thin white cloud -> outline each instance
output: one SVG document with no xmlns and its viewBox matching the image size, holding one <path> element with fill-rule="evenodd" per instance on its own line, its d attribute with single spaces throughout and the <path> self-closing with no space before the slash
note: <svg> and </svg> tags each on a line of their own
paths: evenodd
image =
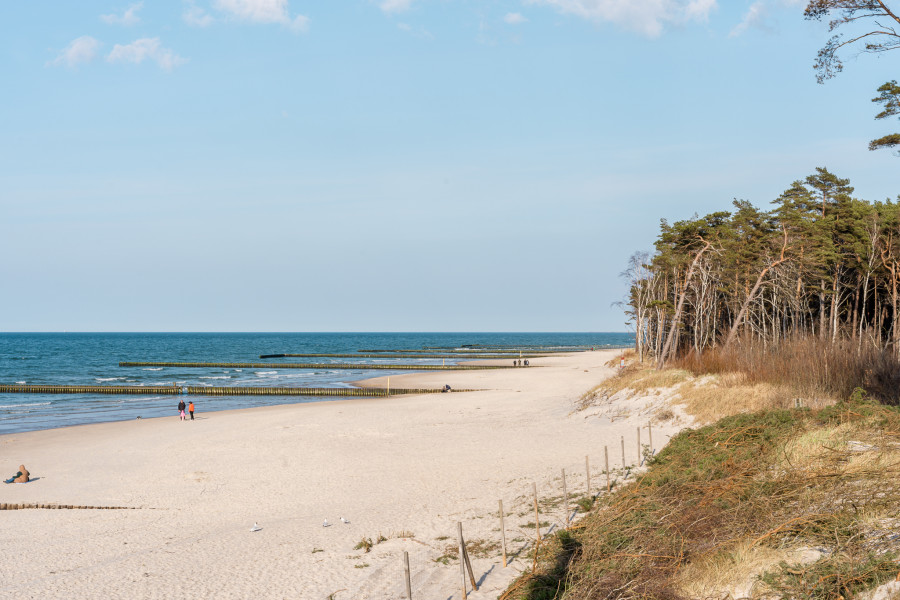
<svg viewBox="0 0 900 600">
<path fill-rule="evenodd" d="M 202 8 L 195 5 L 193 2 L 189 1 L 182 15 L 183 21 L 189 25 L 197 27 L 206 27 L 212 24 L 216 20 Z"/>
<path fill-rule="evenodd" d="M 89 63 L 96 57 L 101 44 L 98 40 L 90 36 L 83 36 L 74 40 L 64 49 L 60 53 L 54 60 L 47 63 L 47 66 L 65 66 L 73 68 L 82 63 Z"/>
<path fill-rule="evenodd" d="M 140 18 L 137 16 L 137 12 L 142 8 L 144 2 L 138 2 L 131 5 L 121 14 L 115 14 L 101 15 L 100 19 L 104 22 L 111 25 L 116 25 L 131 26 L 140 22 Z"/>
<path fill-rule="evenodd" d="M 379 7 L 383 12 L 391 14 L 392 13 L 398 13 L 407 11 L 411 6 L 414 0 L 384 0 L 379 3 Z"/>
<path fill-rule="evenodd" d="M 755 1 L 748 9 L 743 17 L 741 22 L 732 29 L 729 35 L 731 37 L 741 36 L 748 28 L 760 29 L 766 31 L 773 30 L 767 19 L 768 15 L 768 11 L 767 7 L 763 1 Z"/>
<path fill-rule="evenodd" d="M 507 24 L 514 25 L 521 24 L 529 20 L 519 13 L 511 13 L 506 14 L 503 19 Z"/>
<path fill-rule="evenodd" d="M 717 6 L 717 0 L 525 0 L 526 4 L 550 5 L 565 14 L 571 14 L 597 23 L 609 22 L 652 37 L 661 35 L 666 26 L 672 24 L 680 24 L 691 21 L 705 21 L 709 15 Z"/>
<path fill-rule="evenodd" d="M 107 61 L 111 63 L 130 63 L 139 64 L 147 60 L 155 61 L 161 69 L 169 71 L 187 61 L 169 49 L 161 46 L 159 38 L 142 38 L 126 45 L 116 44 L 113 49 L 107 57 Z"/>
<path fill-rule="evenodd" d="M 308 30 L 309 18 L 303 15 L 290 16 L 288 0 L 215 0 L 215 7 L 239 19 L 261 23 L 281 24 L 296 32 Z"/>
<path fill-rule="evenodd" d="M 397 28 L 409 34 L 414 37 L 425 40 L 431 40 L 435 39 L 433 34 L 429 31 L 421 27 L 415 28 L 406 23 L 402 22 L 397 24 Z"/>
<path fill-rule="evenodd" d="M 717 8 L 717 0 L 691 0 L 685 8 L 684 15 L 687 21 L 706 21 L 711 13 Z"/>
</svg>

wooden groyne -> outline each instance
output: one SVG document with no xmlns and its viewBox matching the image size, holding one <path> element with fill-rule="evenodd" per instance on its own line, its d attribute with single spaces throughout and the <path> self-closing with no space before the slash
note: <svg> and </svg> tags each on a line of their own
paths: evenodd
<svg viewBox="0 0 900 600">
<path fill-rule="evenodd" d="M 2 384 L 0 388 L 0 393 L 59 394 L 147 395 L 190 395 L 213 396 L 307 396 L 330 397 L 383 397 L 393 395 L 443 393 L 441 388 L 328 388 L 294 387 L 241 386 L 227 387 L 185 386 L 111 386 L 47 385 L 12 385 Z M 478 391 L 468 389 L 454 389 L 450 392 L 461 392 Z"/>
<path fill-rule="evenodd" d="M 78 505 L 71 505 L 51 503 L 0 503 L 0 510 L 44 509 L 76 509 L 99 510 L 135 510 L 138 509 L 134 507 L 114 506 L 100 506 Z"/>
<path fill-rule="evenodd" d="M 557 349 L 541 349 L 537 348 L 529 349 L 476 349 L 455 349 L 439 350 L 439 352 L 444 354 L 461 355 L 484 353 L 490 352 L 491 354 L 516 355 L 522 354 L 524 356 L 528 355 L 581 352 L 586 351 L 586 349 L 573 349 L 569 350 Z M 389 353 L 394 353 L 406 355 L 410 353 L 421 353 L 425 351 L 433 350 L 437 351 L 437 349 L 362 349 L 357 353 L 376 353 L 380 354 Z"/>
<path fill-rule="evenodd" d="M 213 362 L 179 362 L 155 361 L 153 362 L 119 362 L 119 367 L 169 367 L 192 368 L 229 368 L 252 369 L 296 369 L 319 370 L 391 370 L 414 371 L 448 371 L 471 370 L 487 370 L 517 368 L 509 365 L 500 365 L 496 366 L 467 364 L 463 365 L 396 364 L 346 363 L 245 363 Z"/>
<path fill-rule="evenodd" d="M 390 358 L 407 359 L 417 358 L 430 359 L 486 359 L 506 360 L 514 357 L 509 354 L 477 354 L 473 353 L 464 355 L 447 353 L 433 353 L 417 354 L 399 353 L 395 356 L 390 356 L 389 353 L 369 354 L 339 354 L 317 353 L 296 354 L 294 353 L 279 353 L 277 354 L 267 354 L 259 355 L 260 359 L 292 357 L 291 358 L 370 358 L 388 359 Z M 537 358 L 546 357 L 546 354 L 523 354 L 523 358 Z M 514 358 L 518 358 L 517 354 Z"/>
</svg>

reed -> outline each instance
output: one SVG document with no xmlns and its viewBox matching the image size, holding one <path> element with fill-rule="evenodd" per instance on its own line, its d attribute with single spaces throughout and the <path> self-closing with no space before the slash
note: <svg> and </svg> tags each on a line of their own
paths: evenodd
<svg viewBox="0 0 900 600">
<path fill-rule="evenodd" d="M 728 348 L 715 347 L 699 355 L 693 353 L 676 359 L 672 365 L 699 374 L 741 374 L 748 384 L 767 384 L 789 388 L 797 395 L 810 399 L 827 398 L 849 398 L 855 388 L 862 388 L 872 397 L 885 404 L 897 406 L 900 402 L 900 360 L 895 353 L 850 339 L 824 343 L 816 336 L 796 336 L 776 345 L 770 344 L 764 345 L 750 339 L 744 339 Z"/>
</svg>

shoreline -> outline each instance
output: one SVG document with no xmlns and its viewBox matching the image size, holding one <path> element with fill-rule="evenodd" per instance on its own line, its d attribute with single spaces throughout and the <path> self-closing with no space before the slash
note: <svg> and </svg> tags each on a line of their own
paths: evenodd
<svg viewBox="0 0 900 600">
<path fill-rule="evenodd" d="M 616 420 L 571 413 L 575 400 L 614 371 L 604 364 L 621 350 L 603 350 L 533 360 L 534 367 L 499 371 L 452 371 L 391 376 L 391 387 L 427 381 L 427 387 L 482 388 L 486 391 L 314 402 L 199 413 L 197 422 L 181 423 L 173 416 L 0 435 L 2 469 L 24 463 L 38 481 L 0 487 L 1 501 L 142 507 L 127 511 L 20 510 L 0 513 L 5 525 L 0 591 L 23 598 L 87 598 L 101 589 L 107 598 L 150 597 L 165 589 L 167 597 L 324 598 L 339 590 L 334 599 L 397 598 L 403 594 L 401 556 L 409 551 L 415 598 L 459 598 L 459 565 L 445 557 L 455 537 L 456 523 L 462 521 L 467 541 L 496 542 L 497 501 L 504 500 L 510 553 L 525 546 L 532 480 L 542 498 L 559 497 L 560 469 L 565 468 L 573 501 L 585 493 L 584 458 L 590 455 L 596 486 L 600 480 L 604 444 L 617 449 L 620 435 L 634 437 L 634 427 L 644 416 Z M 471 558 L 477 576 L 482 573 L 481 591 L 468 594 L 472 599 L 495 598 L 528 562 L 519 556 L 504 570 L 499 563 L 499 549 Z M 547 519 L 557 526 L 563 521 L 562 508 L 548 508 Z M 368 552 L 353 548 L 363 539 L 379 540 Z M 661 425 L 653 434 L 661 442 L 669 432 Z M 356 383 L 373 387 L 381 377 Z M 249 532 L 255 522 L 263 530 Z"/>
</svg>

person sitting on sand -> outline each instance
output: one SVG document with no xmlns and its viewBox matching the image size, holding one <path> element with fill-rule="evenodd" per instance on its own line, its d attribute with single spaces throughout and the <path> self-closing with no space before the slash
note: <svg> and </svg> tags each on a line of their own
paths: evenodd
<svg viewBox="0 0 900 600">
<path fill-rule="evenodd" d="M 17 473 L 5 481 L 6 484 L 13 483 L 27 483 L 30 479 L 30 474 L 24 466 L 25 465 L 20 465 Z"/>
</svg>

